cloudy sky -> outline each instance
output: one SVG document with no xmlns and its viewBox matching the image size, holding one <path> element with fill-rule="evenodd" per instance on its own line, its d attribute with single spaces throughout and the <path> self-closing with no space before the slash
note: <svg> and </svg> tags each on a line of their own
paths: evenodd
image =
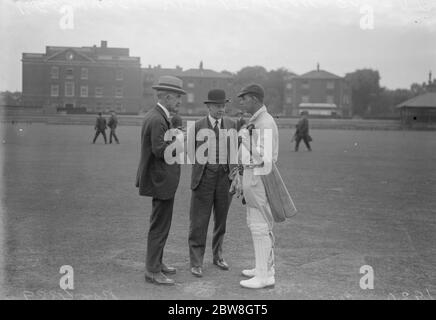
<svg viewBox="0 0 436 320">
<path fill-rule="evenodd" d="M 408 88 L 413 81 L 421 83 L 427 80 L 429 69 L 436 75 L 436 0 L 214 0 L 76 0 L 72 1 L 54 0 L 0 0 L 0 90 L 21 90 L 21 52 L 44 53 L 46 45 L 73 46 L 86 46 L 99 45 L 101 40 L 107 40 L 109 46 L 130 48 L 131 55 L 140 57 L 142 66 L 161 64 L 163 68 L 181 65 L 185 69 L 196 68 L 202 59 L 204 67 L 219 71 L 226 70 L 234 72 L 247 65 L 261 65 L 269 69 L 284 67 L 299 74 L 312 70 L 320 62 L 321 68 L 342 76 L 361 67 L 380 70 L 381 84 L 389 88 Z"/>
</svg>

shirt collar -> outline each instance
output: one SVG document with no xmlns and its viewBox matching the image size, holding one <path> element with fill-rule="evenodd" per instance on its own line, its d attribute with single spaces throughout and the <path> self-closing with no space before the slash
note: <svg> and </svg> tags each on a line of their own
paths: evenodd
<svg viewBox="0 0 436 320">
<path fill-rule="evenodd" d="M 213 128 L 215 126 L 216 120 L 218 120 L 218 127 L 221 128 L 221 120 L 223 119 L 216 119 L 214 118 L 209 114 L 208 117 L 210 122 Z"/>
<path fill-rule="evenodd" d="M 157 104 L 164 112 L 167 117 L 168 120 L 170 117 L 169 111 L 162 105 L 158 102 Z"/>
<path fill-rule="evenodd" d="M 249 121 L 250 123 L 255 121 L 256 118 L 262 113 L 267 111 L 266 107 L 264 104 L 259 110 L 255 112 L 255 114 L 251 117 Z"/>
</svg>

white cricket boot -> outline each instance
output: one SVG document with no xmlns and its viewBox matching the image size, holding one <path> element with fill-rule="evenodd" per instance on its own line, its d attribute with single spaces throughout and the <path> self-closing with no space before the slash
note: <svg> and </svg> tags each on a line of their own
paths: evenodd
<svg viewBox="0 0 436 320">
<path fill-rule="evenodd" d="M 242 270 L 242 275 L 246 277 L 252 278 L 252 277 L 256 276 L 256 269 L 254 268 L 252 269 L 248 269 Z M 268 271 L 268 277 L 274 277 L 275 273 L 274 267 L 273 267 L 269 270 Z"/>
<path fill-rule="evenodd" d="M 272 246 L 272 240 L 268 233 L 267 227 L 263 224 L 256 224 L 252 223 L 250 227 L 252 234 L 254 248 L 255 254 L 256 266 L 253 278 L 247 280 L 243 280 L 239 283 L 242 287 L 252 289 L 259 289 L 267 287 L 272 287 L 275 283 L 274 275 L 271 275 L 271 271 L 274 267 L 268 268 L 270 259 L 273 255 Z M 249 275 L 252 272 L 250 269 Z"/>
<path fill-rule="evenodd" d="M 256 289 L 269 288 L 274 287 L 275 283 L 275 279 L 274 276 L 272 276 L 265 278 L 261 278 L 256 276 L 250 279 L 240 281 L 240 285 L 245 288 L 252 289 Z"/>
</svg>

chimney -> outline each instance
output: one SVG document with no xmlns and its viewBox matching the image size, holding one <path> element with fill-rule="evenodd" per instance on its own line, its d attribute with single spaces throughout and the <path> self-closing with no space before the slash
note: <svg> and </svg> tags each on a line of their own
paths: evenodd
<svg viewBox="0 0 436 320">
<path fill-rule="evenodd" d="M 432 71 L 430 71 L 429 74 L 429 79 L 428 84 L 431 85 L 432 83 Z"/>
<path fill-rule="evenodd" d="M 317 70 L 319 73 L 320 69 L 320 65 L 321 64 L 317 63 Z"/>
<path fill-rule="evenodd" d="M 101 48 L 107 48 L 107 41 L 103 40 L 101 42 Z"/>
<path fill-rule="evenodd" d="M 203 61 L 201 61 L 199 67 L 200 70 L 203 70 Z"/>
</svg>

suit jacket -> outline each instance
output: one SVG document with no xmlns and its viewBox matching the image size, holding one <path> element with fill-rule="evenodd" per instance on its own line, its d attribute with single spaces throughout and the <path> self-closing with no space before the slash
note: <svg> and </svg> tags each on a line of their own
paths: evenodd
<svg viewBox="0 0 436 320">
<path fill-rule="evenodd" d="M 116 129 L 118 122 L 118 121 L 117 117 L 114 117 L 112 115 L 109 119 L 107 126 L 111 129 Z"/>
<path fill-rule="evenodd" d="M 106 121 L 106 119 L 102 117 L 97 117 L 95 125 L 95 129 L 101 131 L 102 131 L 106 130 L 107 126 Z"/>
<path fill-rule="evenodd" d="M 309 127 L 308 120 L 306 119 L 300 119 L 298 123 L 297 124 L 296 129 L 296 133 L 294 133 L 298 136 L 305 136 L 309 134 Z"/>
<path fill-rule="evenodd" d="M 173 142 L 164 140 L 164 134 L 170 127 L 170 123 L 163 110 L 158 105 L 147 113 L 144 120 L 141 133 L 141 155 L 136 178 L 136 185 L 139 189 L 140 196 L 148 196 L 164 200 L 170 199 L 174 197 L 179 183 L 180 175 L 180 164 L 177 163 L 170 165 L 165 162 L 164 156 L 165 148 Z"/>
<path fill-rule="evenodd" d="M 197 188 L 201 181 L 206 165 L 195 162 L 192 167 L 191 182 L 191 189 L 194 190 Z M 207 129 L 213 129 L 208 119 L 208 116 L 196 121 L 195 126 L 195 137 L 197 136 L 197 132 L 201 129 L 209 128 Z M 236 130 L 236 123 L 231 119 L 227 117 L 223 117 L 222 120 L 221 129 L 226 129 L 228 130 L 232 128 Z M 230 137 L 228 137 L 227 142 L 227 159 L 229 163 L 230 149 Z M 195 150 L 204 143 L 207 141 L 195 141 Z M 229 173 L 237 164 L 232 164 L 227 164 Z"/>
</svg>

